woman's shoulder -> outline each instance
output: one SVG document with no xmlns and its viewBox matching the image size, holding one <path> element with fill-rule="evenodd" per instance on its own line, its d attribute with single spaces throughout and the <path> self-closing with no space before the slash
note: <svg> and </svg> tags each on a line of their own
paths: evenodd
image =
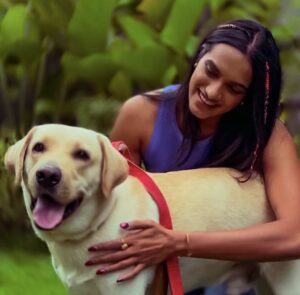
<svg viewBox="0 0 300 295">
<path fill-rule="evenodd" d="M 159 101 L 149 98 L 147 95 L 141 94 L 132 97 L 125 101 L 120 110 L 119 115 L 120 116 L 127 118 L 134 121 L 143 118 L 144 120 L 153 115 L 157 110 L 159 105 Z M 148 93 L 152 95 L 153 95 L 159 92 L 156 90 Z"/>
<path fill-rule="evenodd" d="M 296 146 L 294 142 L 293 138 L 284 124 L 279 120 L 277 120 L 274 127 L 269 141 L 266 147 L 264 154 L 264 162 L 270 165 L 271 163 L 275 164 L 278 161 L 291 159 L 298 160 Z"/>
<path fill-rule="evenodd" d="M 159 102 L 151 99 L 144 95 L 137 95 L 127 99 L 120 109 L 111 132 L 110 137 L 112 141 L 121 140 L 128 146 L 134 161 L 139 165 L 141 157 L 140 152 L 144 150 L 147 143 L 151 135 L 155 121 L 157 112 L 158 110 Z"/>
<path fill-rule="evenodd" d="M 269 144 L 274 145 L 280 144 L 280 143 L 288 141 L 289 142 L 293 142 L 293 139 L 291 135 L 286 127 L 283 122 L 282 122 L 278 119 L 277 119 L 274 126 L 270 139 Z"/>
<path fill-rule="evenodd" d="M 155 119 L 157 111 L 159 107 L 160 103 L 166 100 L 170 101 L 170 98 L 175 98 L 175 95 L 171 95 L 176 92 L 179 86 L 177 85 L 170 85 L 163 88 L 143 93 L 143 94 L 136 95 L 126 100 L 122 107 L 121 107 L 119 115 L 121 115 L 124 117 L 135 120 L 142 118 L 145 120 L 148 118 L 151 120 Z"/>
</svg>

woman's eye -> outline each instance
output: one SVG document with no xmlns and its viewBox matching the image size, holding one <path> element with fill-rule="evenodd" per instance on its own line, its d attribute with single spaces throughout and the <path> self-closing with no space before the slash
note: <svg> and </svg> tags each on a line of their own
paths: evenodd
<svg viewBox="0 0 300 295">
<path fill-rule="evenodd" d="M 240 87 L 233 86 L 229 86 L 229 88 L 230 92 L 236 95 L 243 95 L 245 94 L 245 90 Z"/>
<path fill-rule="evenodd" d="M 217 75 L 215 71 L 213 70 L 209 64 L 206 64 L 205 69 L 207 76 L 215 78 L 216 76 L 217 78 Z"/>
<path fill-rule="evenodd" d="M 45 145 L 42 143 L 37 143 L 33 146 L 32 150 L 35 152 L 40 152 L 38 153 L 45 151 Z"/>
<path fill-rule="evenodd" d="M 87 151 L 83 150 L 76 150 L 73 154 L 74 158 L 77 159 L 85 161 L 87 161 L 91 158 L 90 157 Z"/>
</svg>

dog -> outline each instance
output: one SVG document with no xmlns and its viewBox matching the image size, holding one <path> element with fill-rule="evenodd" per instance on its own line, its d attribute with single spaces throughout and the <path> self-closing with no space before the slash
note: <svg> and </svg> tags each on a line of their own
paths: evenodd
<svg viewBox="0 0 300 295">
<path fill-rule="evenodd" d="M 146 293 L 154 278 L 155 266 L 146 268 L 137 277 L 123 284 L 117 284 L 118 271 L 101 276 L 96 276 L 96 267 L 86 267 L 85 263 L 89 258 L 88 248 L 92 245 L 111 239 L 121 239 L 124 232 L 119 229 L 119 224 L 125 220 L 146 219 L 159 220 L 158 210 L 154 202 L 140 182 L 135 177 L 128 175 L 128 162 L 118 151 L 113 148 L 108 138 L 103 135 L 87 129 L 57 124 L 46 124 L 32 128 L 25 137 L 9 148 L 5 156 L 5 164 L 8 170 L 15 175 L 16 184 L 21 184 L 26 209 L 34 231 L 39 238 L 46 242 L 52 257 L 52 263 L 58 276 L 72 295 L 94 295 L 98 294 L 121 295 L 126 294 L 141 295 Z M 271 221 L 274 217 L 265 195 L 263 181 L 257 176 L 244 183 L 238 182 L 239 172 L 228 168 L 203 168 L 198 169 L 165 173 L 149 173 L 162 191 L 168 204 L 175 229 L 208 231 L 237 229 Z M 180 265 L 185 293 L 200 286 L 208 286 L 216 283 L 229 272 L 234 275 L 227 275 L 229 284 L 228 294 L 235 295 L 245 291 L 244 286 L 247 280 L 239 277 L 235 262 L 185 257 L 180 257 Z M 261 271 L 268 281 L 275 295 L 300 295 L 300 262 L 296 260 L 283 262 L 265 263 L 260 264 Z"/>
</svg>

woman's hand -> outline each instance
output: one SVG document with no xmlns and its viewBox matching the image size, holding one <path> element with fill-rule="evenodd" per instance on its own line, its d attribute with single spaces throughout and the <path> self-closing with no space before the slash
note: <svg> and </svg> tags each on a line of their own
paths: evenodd
<svg viewBox="0 0 300 295">
<path fill-rule="evenodd" d="M 95 245 L 89 248 L 89 251 L 96 253 L 97 251 L 101 251 L 101 255 L 94 255 L 90 260 L 86 262 L 86 266 L 101 264 L 106 265 L 97 270 L 97 274 L 102 274 L 123 269 L 128 267 L 133 266 L 133 269 L 119 277 L 117 282 L 121 282 L 132 278 L 138 274 L 142 270 L 147 266 L 158 264 L 175 253 L 176 245 L 173 231 L 167 229 L 155 222 L 150 220 L 144 221 L 135 221 L 128 223 L 121 223 L 119 227 L 131 233 L 121 239 L 106 242 Z M 106 254 L 102 253 L 106 250 Z"/>
</svg>

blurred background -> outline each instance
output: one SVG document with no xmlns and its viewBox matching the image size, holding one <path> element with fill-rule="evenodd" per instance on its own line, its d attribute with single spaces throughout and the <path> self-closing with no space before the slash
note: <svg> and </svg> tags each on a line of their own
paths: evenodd
<svg viewBox="0 0 300 295">
<path fill-rule="evenodd" d="M 257 20 L 270 28 L 279 45 L 284 72 L 284 88 L 282 94 L 282 110 L 281 117 L 286 123 L 300 150 L 300 85 L 299 81 L 300 67 L 300 0 L 294 0 L 132 0 L 0 0 L 0 203 L 0 295 L 33 294 L 66 294 L 53 272 L 48 254 L 43 244 L 34 238 L 27 219 L 19 189 L 14 187 L 12 178 L 8 176 L 3 167 L 3 157 L 7 147 L 21 137 L 34 125 L 42 123 L 57 122 L 85 127 L 100 131 L 108 135 L 117 112 L 123 101 L 137 93 L 175 83 L 179 83 L 183 78 L 189 62 L 202 36 L 219 23 L 233 19 L 249 18 Z"/>
</svg>

